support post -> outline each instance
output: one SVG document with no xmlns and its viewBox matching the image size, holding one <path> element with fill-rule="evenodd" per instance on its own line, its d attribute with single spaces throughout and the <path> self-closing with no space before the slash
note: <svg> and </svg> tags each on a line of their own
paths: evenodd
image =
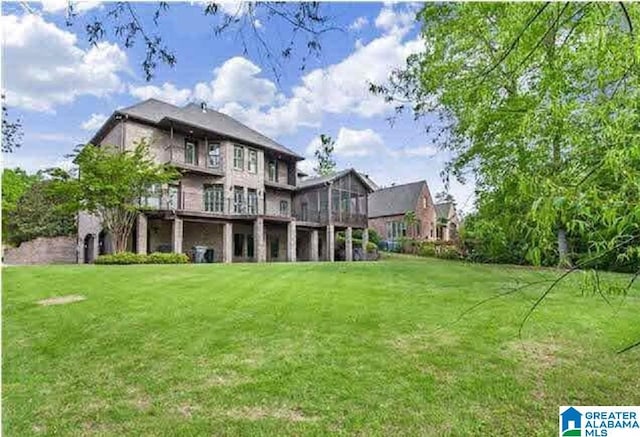
<svg viewBox="0 0 640 437">
<path fill-rule="evenodd" d="M 353 259 L 353 248 L 352 233 L 352 229 L 351 227 L 347 227 L 345 233 L 345 260 L 348 261 L 352 261 Z"/>
<path fill-rule="evenodd" d="M 172 227 L 172 251 L 175 253 L 183 253 L 182 243 L 183 245 L 183 220 L 177 217 L 173 220 Z"/>
<path fill-rule="evenodd" d="M 326 230 L 327 234 L 326 243 L 326 261 L 333 262 L 334 260 L 334 251 L 335 247 L 334 234 L 334 225 L 328 225 Z"/>
<path fill-rule="evenodd" d="M 138 254 L 147 254 L 148 249 L 147 232 L 147 218 L 145 214 L 142 213 L 137 216 L 137 230 L 136 235 L 137 239 L 136 244 L 136 250 Z"/>
<path fill-rule="evenodd" d="M 318 253 L 319 243 L 318 230 L 314 229 L 310 231 L 310 242 L 309 246 L 310 248 L 310 261 L 317 262 L 318 260 Z"/>
<path fill-rule="evenodd" d="M 366 227 L 362 232 L 362 247 L 363 255 L 365 260 L 368 259 L 367 246 L 369 241 L 369 237 L 368 230 Z"/>
<path fill-rule="evenodd" d="M 288 224 L 287 231 L 287 261 L 292 262 L 296 262 L 296 224 L 295 220 L 291 220 Z"/>
<path fill-rule="evenodd" d="M 255 262 L 266 262 L 266 247 L 264 235 L 264 220 L 262 217 L 258 217 L 254 223 L 254 240 Z"/>
<path fill-rule="evenodd" d="M 231 263 L 233 259 L 233 229 L 231 221 L 223 224 L 223 263 Z"/>
</svg>

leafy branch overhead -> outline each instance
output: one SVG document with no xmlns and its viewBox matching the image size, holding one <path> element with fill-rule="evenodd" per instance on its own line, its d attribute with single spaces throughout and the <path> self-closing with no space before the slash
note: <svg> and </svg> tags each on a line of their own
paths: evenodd
<svg viewBox="0 0 640 437">
<path fill-rule="evenodd" d="M 245 54 L 254 54 L 269 66 L 276 79 L 280 79 L 283 68 L 282 60 L 289 60 L 296 55 L 299 59 L 301 71 L 305 69 L 311 58 L 317 58 L 322 51 L 321 38 L 325 33 L 342 30 L 331 24 L 332 18 L 322 12 L 323 6 L 321 2 L 239 2 L 228 5 L 222 8 L 220 3 L 211 2 L 202 4 L 202 14 L 212 18 L 212 32 L 214 36 L 229 34 L 239 41 Z M 97 12 L 93 21 L 86 26 L 87 40 L 94 45 L 111 35 L 120 40 L 126 48 L 131 48 L 136 44 L 143 44 L 146 56 L 140 65 L 148 82 L 153 78 L 158 67 L 163 64 L 172 67 L 178 62 L 178 55 L 161 31 L 163 17 L 171 13 L 171 5 L 167 2 L 159 2 L 155 4 L 137 4 L 133 2 L 126 1 L 105 4 L 101 12 Z M 289 29 L 288 36 L 281 40 L 279 48 L 272 40 L 267 41 L 259 28 L 270 23 L 283 29 Z M 67 25 L 72 26 L 77 15 L 71 2 L 67 6 Z M 300 53 L 296 52 L 301 45 L 303 48 Z"/>
<path fill-rule="evenodd" d="M 320 176 L 327 176 L 333 174 L 336 169 L 336 163 L 333 158 L 333 154 L 335 146 L 335 142 L 331 137 L 321 133 L 320 138 L 320 143 L 317 149 L 314 153 L 314 155 L 317 160 L 317 165 L 313 170 Z"/>
</svg>

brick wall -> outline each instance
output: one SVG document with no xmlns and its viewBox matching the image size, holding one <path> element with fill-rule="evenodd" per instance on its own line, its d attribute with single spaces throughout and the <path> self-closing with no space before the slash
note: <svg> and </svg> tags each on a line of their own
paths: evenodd
<svg viewBox="0 0 640 437">
<path fill-rule="evenodd" d="M 69 264 L 76 263 L 76 237 L 70 236 L 61 236 L 48 238 L 40 237 L 30 241 L 24 242 L 18 247 L 5 249 L 3 255 L 3 262 L 6 264 L 18 265 L 33 264 Z"/>
</svg>

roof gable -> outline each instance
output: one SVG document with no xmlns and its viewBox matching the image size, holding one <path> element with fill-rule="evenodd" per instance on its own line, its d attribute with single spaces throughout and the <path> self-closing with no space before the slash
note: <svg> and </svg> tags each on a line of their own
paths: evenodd
<svg viewBox="0 0 640 437">
<path fill-rule="evenodd" d="M 298 189 L 305 189 L 335 181 L 345 176 L 350 173 L 353 173 L 359 180 L 363 185 L 368 192 L 374 191 L 369 181 L 353 168 L 343 170 L 339 171 L 330 175 L 314 177 L 305 179 L 298 182 Z"/>
<path fill-rule="evenodd" d="M 426 187 L 426 181 L 419 181 L 412 183 L 394 186 L 385 188 L 375 191 L 369 195 L 368 204 L 368 214 L 369 218 L 404 214 L 408 211 L 414 211 L 418 203 L 419 196 L 420 196 L 424 187 Z"/>
</svg>

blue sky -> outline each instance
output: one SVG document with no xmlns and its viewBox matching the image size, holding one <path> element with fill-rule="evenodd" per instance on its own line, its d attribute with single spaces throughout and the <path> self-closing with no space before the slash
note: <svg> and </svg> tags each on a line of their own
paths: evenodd
<svg viewBox="0 0 640 437">
<path fill-rule="evenodd" d="M 4 166 L 20 166 L 32 171 L 66 163 L 65 157 L 76 144 L 86 142 L 112 111 L 152 96 L 178 105 L 203 101 L 271 137 L 302 155 L 311 157 L 319 134 L 328 134 L 336 140 L 335 156 L 339 167 L 354 167 L 368 174 L 381 185 L 426 179 L 434 195 L 444 187 L 439 174 L 448 157 L 447 153 L 436 149 L 433 140 L 425 131 L 425 124 L 437 122 L 435 116 L 416 123 L 410 116 L 401 117 L 392 127 L 387 121 L 394 108 L 367 92 L 367 79 L 381 84 L 392 70 L 402 66 L 407 55 L 424 49 L 415 20 L 416 5 L 405 3 L 327 3 L 322 5 L 323 10 L 341 30 L 323 34 L 321 56 L 307 61 L 305 70 L 301 71 L 301 39 L 295 47 L 295 56 L 278 67 L 279 78 L 275 76 L 263 50 L 257 48 L 256 38 L 246 37 L 249 51 L 245 54 L 242 42 L 234 30 L 218 37 L 213 35 L 213 27 L 222 17 L 204 16 L 202 3 L 172 3 L 168 14 L 162 15 L 158 30 L 178 58 L 173 68 L 160 64 L 152 81 L 146 82 L 140 66 L 145 53 L 140 44 L 126 50 L 122 41 L 110 34 L 95 48 L 87 43 L 84 29 L 96 16 L 104 16 L 105 5 L 98 2 L 77 3 L 76 9 L 79 13 L 71 27 L 65 25 L 65 0 L 49 0 L 42 3 L 3 4 L 2 28 L 3 34 L 2 84 L 12 116 L 21 116 L 25 131 L 24 146 L 16 152 L 4 157 Z M 284 46 L 291 30 L 258 9 L 255 25 L 261 37 L 275 52 Z M 450 189 L 463 211 L 471 209 L 473 187 L 454 183 Z M 135 4 L 138 14 L 150 30 L 156 29 L 151 22 L 153 4 Z M 221 12 L 246 18 L 242 3 L 223 3 Z M 306 170 L 313 168 L 313 160 L 309 159 L 301 165 Z"/>
</svg>

